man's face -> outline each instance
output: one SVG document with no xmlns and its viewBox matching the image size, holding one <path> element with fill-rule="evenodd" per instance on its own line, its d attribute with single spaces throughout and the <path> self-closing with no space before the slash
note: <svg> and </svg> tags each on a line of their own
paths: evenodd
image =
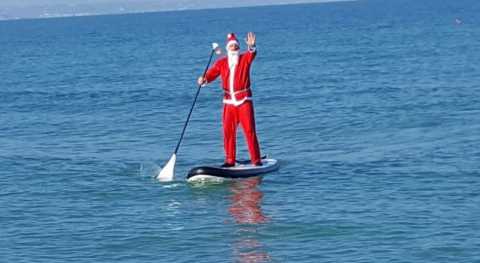
<svg viewBox="0 0 480 263">
<path fill-rule="evenodd" d="M 239 45 L 233 43 L 228 46 L 228 51 L 235 51 L 239 50 Z"/>
</svg>

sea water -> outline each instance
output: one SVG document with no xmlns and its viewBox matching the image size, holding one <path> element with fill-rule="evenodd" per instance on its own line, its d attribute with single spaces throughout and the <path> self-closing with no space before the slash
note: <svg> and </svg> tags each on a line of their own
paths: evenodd
<svg viewBox="0 0 480 263">
<path fill-rule="evenodd" d="M 399 0 L 395 1 L 366 1 L 140 14 L 9 21 L 0 21 L 0 262 L 480 262 L 480 1 Z M 262 152 L 281 161 L 281 169 L 260 178 L 212 185 L 191 185 L 185 182 L 186 173 L 194 165 L 223 162 L 221 117 L 223 96 L 218 82 L 202 89 L 178 155 L 175 181 L 161 184 L 153 178 L 173 153 L 196 90 L 196 80 L 207 62 L 212 42 L 224 43 L 227 32 L 237 32 L 241 42 L 249 30 L 257 34 L 258 55 L 251 70 L 258 135 Z M 238 134 L 238 157 L 247 160 L 248 154 L 241 129 Z"/>
</svg>

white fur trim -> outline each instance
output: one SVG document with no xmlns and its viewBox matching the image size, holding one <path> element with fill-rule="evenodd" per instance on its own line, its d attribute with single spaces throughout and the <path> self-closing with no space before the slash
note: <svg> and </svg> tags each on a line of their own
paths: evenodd
<svg viewBox="0 0 480 263">
<path fill-rule="evenodd" d="M 229 45 L 233 44 L 237 44 L 239 47 L 239 42 L 236 40 L 231 40 L 229 41 L 228 41 L 226 45 L 226 49 L 228 50 Z"/>
<path fill-rule="evenodd" d="M 239 101 L 237 100 L 229 99 L 231 100 L 225 99 L 223 101 L 224 104 L 228 104 L 236 106 L 238 106 L 244 103 L 245 101 L 253 99 L 250 97 L 245 97 L 245 98 Z"/>
<path fill-rule="evenodd" d="M 232 66 L 234 67 L 230 67 L 229 78 L 229 90 L 231 95 L 231 99 L 233 103 L 234 104 L 238 103 L 235 97 L 234 86 L 234 80 L 236 67 L 237 65 Z"/>
</svg>

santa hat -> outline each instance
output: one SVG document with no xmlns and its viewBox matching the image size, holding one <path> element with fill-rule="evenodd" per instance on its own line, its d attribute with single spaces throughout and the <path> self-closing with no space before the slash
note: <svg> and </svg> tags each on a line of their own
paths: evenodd
<svg viewBox="0 0 480 263">
<path fill-rule="evenodd" d="M 239 43 L 237 39 L 235 34 L 233 33 L 229 33 L 227 36 L 227 42 L 226 47 L 228 50 L 228 46 L 232 44 L 235 44 L 239 46 Z"/>
</svg>

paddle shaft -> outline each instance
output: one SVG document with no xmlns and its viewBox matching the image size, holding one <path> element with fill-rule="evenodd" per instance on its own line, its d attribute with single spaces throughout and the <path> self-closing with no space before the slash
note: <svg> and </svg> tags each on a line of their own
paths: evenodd
<svg viewBox="0 0 480 263">
<path fill-rule="evenodd" d="M 178 151 L 182 141 L 187 127 L 193 110 L 200 92 L 202 85 L 198 85 L 197 91 L 190 109 L 189 113 L 182 130 L 180 138 L 177 144 L 175 149 L 174 154 L 177 154 L 177 150 Z M 209 59 L 209 60 L 202 75 L 203 78 L 205 78 L 206 73 L 208 69 L 212 59 L 215 52 L 215 49 L 212 49 Z"/>
</svg>

